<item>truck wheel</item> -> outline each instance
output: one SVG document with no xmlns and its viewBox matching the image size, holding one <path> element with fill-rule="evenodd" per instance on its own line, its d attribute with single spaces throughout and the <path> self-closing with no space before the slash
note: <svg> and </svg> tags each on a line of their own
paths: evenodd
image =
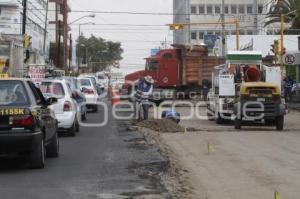
<svg viewBox="0 0 300 199">
<path fill-rule="evenodd" d="M 31 169 L 40 169 L 44 168 L 45 164 L 45 149 L 44 142 L 43 138 L 42 138 L 31 153 L 30 156 L 30 163 Z"/>
<path fill-rule="evenodd" d="M 241 129 L 242 124 L 242 120 L 237 118 L 235 118 L 234 123 L 235 129 L 239 130 L 240 129 Z"/>
<path fill-rule="evenodd" d="M 52 139 L 50 144 L 46 147 L 46 153 L 47 157 L 54 158 L 58 157 L 59 155 L 59 141 L 58 137 L 57 132 L 56 132 Z"/>
<path fill-rule="evenodd" d="M 276 130 L 281 131 L 283 130 L 284 122 L 284 116 L 277 116 L 276 119 Z"/>
</svg>

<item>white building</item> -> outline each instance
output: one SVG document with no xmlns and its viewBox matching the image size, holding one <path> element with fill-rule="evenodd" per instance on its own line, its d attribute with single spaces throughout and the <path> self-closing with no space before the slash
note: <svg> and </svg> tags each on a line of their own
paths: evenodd
<svg viewBox="0 0 300 199">
<path fill-rule="evenodd" d="M 240 24 L 240 35 L 267 34 L 272 34 L 278 30 L 278 26 L 269 26 L 265 29 L 264 24 L 265 18 L 269 8 L 272 4 L 272 0 L 224 0 L 224 21 L 232 21 L 239 20 Z M 173 0 L 174 18 L 174 23 L 191 23 L 222 22 L 222 0 Z M 185 44 L 198 44 L 202 43 L 205 35 L 216 35 L 221 36 L 222 30 L 222 25 L 215 24 L 213 25 L 196 25 L 186 26 L 184 30 L 174 31 L 174 43 Z M 236 26 L 233 24 L 225 24 L 225 35 L 236 35 Z"/>
<path fill-rule="evenodd" d="M 45 34 L 45 27 L 47 4 L 47 0 L 27 0 L 27 12 L 26 29 L 26 33 L 31 36 L 31 42 L 30 53 L 31 51 L 30 63 L 37 63 L 39 64 L 44 63 L 45 57 L 47 55 L 48 49 L 47 34 Z M 3 34 L 9 34 L 22 35 L 22 21 L 23 11 L 22 0 L 0 0 L 0 32 Z M 44 44 L 45 46 L 45 54 L 44 51 Z M 46 36 L 46 43 L 44 40 Z"/>
</svg>

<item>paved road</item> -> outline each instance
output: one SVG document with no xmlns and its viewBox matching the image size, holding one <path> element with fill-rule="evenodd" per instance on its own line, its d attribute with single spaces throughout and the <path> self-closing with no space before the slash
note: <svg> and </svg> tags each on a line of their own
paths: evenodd
<svg viewBox="0 0 300 199">
<path fill-rule="evenodd" d="M 109 121 L 107 125 L 103 127 L 93 128 L 81 128 L 81 132 L 75 137 L 64 137 L 60 138 L 61 146 L 61 151 L 59 159 L 47 159 L 46 168 L 42 170 L 30 170 L 26 168 L 23 160 L 12 160 L 5 158 L 0 158 L 0 199 L 14 199 L 18 198 L 27 199 L 57 199 L 114 198 L 128 198 L 145 194 L 160 194 L 165 192 L 164 188 L 156 177 L 148 175 L 150 170 L 154 174 L 161 168 L 160 166 L 166 163 L 164 158 L 157 152 L 157 148 L 151 147 L 144 144 L 142 136 L 137 132 L 125 131 L 129 124 L 127 121 L 115 121 L 109 113 Z M 101 121 L 103 110 L 99 110 L 99 114 L 88 114 L 88 122 L 95 121 Z"/>
</svg>

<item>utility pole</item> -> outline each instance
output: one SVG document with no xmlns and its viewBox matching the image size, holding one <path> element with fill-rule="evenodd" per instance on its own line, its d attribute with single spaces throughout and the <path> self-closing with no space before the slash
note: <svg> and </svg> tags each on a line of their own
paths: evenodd
<svg viewBox="0 0 300 199">
<path fill-rule="evenodd" d="M 284 16 L 285 18 L 284 14 L 281 13 L 280 16 L 280 27 L 281 37 L 280 41 L 281 39 L 280 53 L 281 51 L 280 56 L 280 62 L 281 70 L 283 74 L 284 76 L 286 71 L 285 70 L 283 56 L 284 58 L 283 54 L 284 44 Z"/>
<path fill-rule="evenodd" d="M 49 0 L 47 0 L 46 3 L 46 8 L 45 23 L 44 35 L 43 48 L 43 52 L 45 56 L 46 50 L 46 44 L 47 32 L 48 18 L 48 8 Z"/>
<path fill-rule="evenodd" d="M 72 56 L 73 47 L 72 34 L 70 34 L 69 43 L 70 47 L 69 45 L 69 71 L 71 71 Z"/>
<path fill-rule="evenodd" d="M 221 44 L 222 42 L 221 46 L 222 44 L 222 56 L 225 57 L 225 46 L 226 42 L 225 44 L 226 40 L 225 27 L 225 0 L 222 0 L 222 5 L 221 9 L 222 9 L 221 15 L 222 29 L 222 39 Z"/>
<path fill-rule="evenodd" d="M 185 8 L 186 6 L 186 23 L 190 24 L 190 13 L 191 15 L 190 10 L 190 0 L 186 0 L 185 3 L 186 3 Z M 191 42 L 191 27 L 192 26 L 188 25 L 187 30 L 188 39 L 187 40 L 188 44 L 192 43 Z"/>
<path fill-rule="evenodd" d="M 256 0 L 254 0 L 253 4 L 254 2 L 254 27 L 255 29 L 254 34 L 256 34 L 257 36 L 258 32 L 258 1 Z"/>
<path fill-rule="evenodd" d="M 27 0 L 23 0 L 23 13 L 22 28 L 22 35 L 25 35 L 26 31 L 26 26 L 27 12 Z"/>
</svg>

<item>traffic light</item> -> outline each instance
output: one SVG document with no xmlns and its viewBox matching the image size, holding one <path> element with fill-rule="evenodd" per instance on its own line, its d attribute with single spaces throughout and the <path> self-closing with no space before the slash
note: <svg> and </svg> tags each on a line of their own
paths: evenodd
<svg viewBox="0 0 300 199">
<path fill-rule="evenodd" d="M 180 24 L 178 23 L 176 24 L 168 24 L 168 25 L 171 31 L 172 30 L 180 30 L 184 28 L 184 24 Z"/>
<path fill-rule="evenodd" d="M 31 43 L 31 39 L 32 37 L 26 33 L 24 37 L 24 48 L 27 49 L 30 47 Z"/>
<path fill-rule="evenodd" d="M 271 51 L 275 54 L 273 55 L 277 55 L 280 54 L 281 50 L 281 42 L 278 40 L 274 40 L 274 42 L 271 46 Z"/>
</svg>

